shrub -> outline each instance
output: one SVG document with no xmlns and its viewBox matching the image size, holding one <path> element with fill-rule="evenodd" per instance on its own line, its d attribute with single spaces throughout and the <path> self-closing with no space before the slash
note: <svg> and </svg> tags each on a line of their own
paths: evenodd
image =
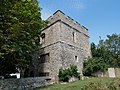
<svg viewBox="0 0 120 90">
<path fill-rule="evenodd" d="M 64 82 L 68 82 L 70 78 L 74 76 L 75 77 L 80 78 L 80 73 L 76 72 L 79 70 L 77 70 L 77 66 L 73 65 L 70 65 L 70 68 L 66 69 L 61 68 L 60 70 L 59 68 L 59 80 Z"/>
<path fill-rule="evenodd" d="M 108 84 L 109 83 L 103 84 L 99 83 L 95 83 L 91 82 L 83 88 L 80 90 L 120 90 L 120 83 L 119 85 L 120 80 L 116 80 L 118 81 L 114 81 Z"/>
<path fill-rule="evenodd" d="M 105 72 L 103 71 L 107 70 L 108 66 L 109 67 L 104 61 L 105 60 L 100 57 L 98 58 L 99 57 L 94 57 L 92 58 L 88 58 L 88 59 L 84 61 L 83 66 L 83 74 L 86 76 L 91 76 L 91 74 L 95 72 L 100 71 Z"/>
</svg>

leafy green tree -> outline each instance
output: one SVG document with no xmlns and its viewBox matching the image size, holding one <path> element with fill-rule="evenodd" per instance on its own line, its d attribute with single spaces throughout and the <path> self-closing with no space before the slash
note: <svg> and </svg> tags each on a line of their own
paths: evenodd
<svg viewBox="0 0 120 90">
<path fill-rule="evenodd" d="M 107 38 L 105 41 L 105 45 L 104 45 L 107 49 L 107 50 L 109 53 L 109 58 L 110 62 L 109 60 L 111 66 L 114 67 L 120 67 L 120 33 L 119 35 L 115 34 L 111 34 L 113 35 L 107 35 L 108 40 Z"/>
<path fill-rule="evenodd" d="M 97 56 L 97 49 L 96 51 L 97 47 L 92 41 L 91 46 L 91 53 L 93 57 Z"/>
<path fill-rule="evenodd" d="M 83 73 L 85 76 L 91 76 L 92 74 L 93 73 L 97 71 L 103 71 L 107 70 L 108 66 L 109 67 L 104 61 L 105 60 L 100 57 L 92 57 L 94 58 L 89 58 L 88 60 L 84 62 L 84 66 Z"/>
<path fill-rule="evenodd" d="M 41 19 L 41 15 L 40 10 L 42 10 L 38 7 L 38 3 L 37 0 L 2 0 L 0 3 L 1 3 L 0 14 L 0 66 L 1 64 L 0 70 L 0 74 L 4 75 L 7 74 L 11 73 L 16 72 L 16 68 L 26 67 L 32 64 L 33 55 L 38 53 L 39 51 L 39 46 L 41 29 L 45 27 L 46 25 L 46 21 L 44 21 Z"/>
<path fill-rule="evenodd" d="M 107 68 L 112 67 L 120 67 L 120 35 L 114 34 L 110 35 L 107 35 L 107 39 L 105 40 L 100 40 L 98 45 L 96 45 L 93 43 L 91 43 L 91 46 L 92 58 L 87 58 L 89 59 L 85 61 L 84 64 L 84 70 L 83 68 L 84 75 L 91 75 L 91 73 L 98 71 L 105 71 Z"/>
<path fill-rule="evenodd" d="M 100 58 L 101 56 L 110 67 L 119 67 L 120 65 L 120 35 L 114 34 L 111 35 L 107 35 L 107 39 L 105 40 L 100 40 L 99 44 L 98 45 L 98 49 L 100 53 Z"/>
</svg>

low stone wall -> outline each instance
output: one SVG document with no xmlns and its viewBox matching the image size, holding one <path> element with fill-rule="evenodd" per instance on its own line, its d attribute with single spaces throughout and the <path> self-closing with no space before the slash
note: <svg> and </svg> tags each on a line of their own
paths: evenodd
<svg viewBox="0 0 120 90">
<path fill-rule="evenodd" d="M 51 79 L 52 78 L 46 77 L 35 77 L 33 78 L 27 78 L 13 79 L 8 79 L 0 80 L 0 90 L 27 90 L 39 87 L 46 86 L 52 84 Z"/>
<path fill-rule="evenodd" d="M 98 71 L 94 73 L 92 73 L 93 76 L 102 77 L 114 77 L 112 78 L 117 77 L 115 78 L 120 78 L 120 68 L 108 68 L 108 70 L 104 72 Z"/>
<path fill-rule="evenodd" d="M 115 68 L 115 73 L 116 77 L 120 78 L 120 68 Z"/>
</svg>

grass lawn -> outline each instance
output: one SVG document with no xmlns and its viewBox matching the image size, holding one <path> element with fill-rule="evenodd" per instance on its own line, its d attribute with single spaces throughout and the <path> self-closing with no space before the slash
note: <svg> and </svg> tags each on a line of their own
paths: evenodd
<svg viewBox="0 0 120 90">
<path fill-rule="evenodd" d="M 115 80 L 114 78 L 86 78 L 85 80 L 81 80 L 69 83 L 65 84 L 56 84 L 44 87 L 36 89 L 34 90 L 81 90 L 81 88 L 85 86 L 86 85 L 87 85 L 91 82 L 96 82 L 97 83 L 98 82 L 102 84 L 109 83 Z"/>
</svg>

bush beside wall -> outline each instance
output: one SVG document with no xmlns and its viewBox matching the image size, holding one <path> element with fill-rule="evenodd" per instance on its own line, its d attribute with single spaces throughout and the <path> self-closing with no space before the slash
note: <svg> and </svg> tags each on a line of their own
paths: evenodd
<svg viewBox="0 0 120 90">
<path fill-rule="evenodd" d="M 78 73 L 77 66 L 75 65 L 70 65 L 70 68 L 64 69 L 61 68 L 59 71 L 59 81 L 68 82 L 69 80 L 70 79 L 74 77 L 75 79 L 75 77 L 79 79 L 80 79 L 80 73 Z"/>
</svg>

